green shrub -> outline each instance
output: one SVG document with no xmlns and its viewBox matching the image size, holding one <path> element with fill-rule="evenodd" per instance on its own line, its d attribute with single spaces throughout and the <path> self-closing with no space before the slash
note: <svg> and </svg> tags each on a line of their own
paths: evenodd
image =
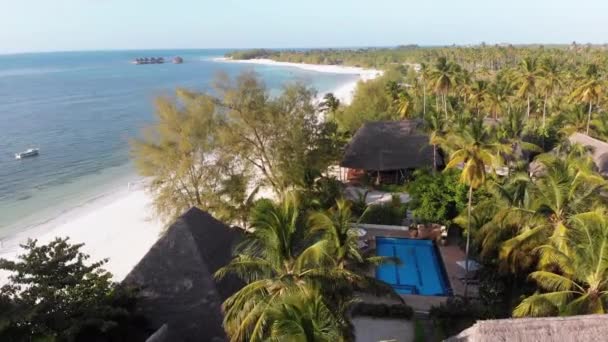
<svg viewBox="0 0 608 342">
<path fill-rule="evenodd" d="M 443 334 L 445 338 L 454 335 L 471 326 L 478 320 L 491 318 L 491 316 L 485 308 L 477 304 L 470 301 L 466 304 L 462 298 L 458 297 L 452 297 L 448 299 L 446 303 L 432 307 L 429 313 L 429 317 L 431 318 L 436 329 Z"/>
<path fill-rule="evenodd" d="M 111 281 L 112 275 L 102 268 L 108 260 L 88 262 L 89 256 L 81 251 L 83 244 L 70 244 L 67 238 L 57 238 L 46 245 L 38 245 L 36 240 L 31 240 L 20 246 L 26 251 L 14 261 L 0 259 L 0 270 L 10 272 L 8 283 L 0 289 L 0 341 L 112 341 L 143 340 L 145 320 L 135 312 L 136 290 L 122 287 Z"/>
<path fill-rule="evenodd" d="M 382 184 L 376 187 L 380 191 L 394 193 L 406 193 L 408 190 L 408 185 L 404 184 Z"/>
<path fill-rule="evenodd" d="M 427 341 L 427 340 L 424 328 L 422 324 L 419 320 L 415 320 L 414 325 L 414 341 L 417 342 L 423 342 Z"/>
<path fill-rule="evenodd" d="M 314 181 L 313 185 L 310 190 L 305 191 L 308 204 L 311 208 L 318 210 L 326 210 L 334 206 L 337 200 L 342 197 L 342 191 L 343 185 L 340 181 L 333 177 L 320 177 Z"/>
<path fill-rule="evenodd" d="M 360 222 L 369 224 L 392 225 L 401 225 L 406 215 L 407 206 L 393 199 L 390 203 L 381 204 L 368 206 L 361 216 Z"/>
<path fill-rule="evenodd" d="M 460 213 L 466 206 L 467 191 L 466 187 L 459 182 L 460 170 L 451 170 L 444 172 L 432 173 L 427 170 L 419 170 L 414 173 L 414 180 L 408 184 L 408 192 L 411 197 L 410 208 L 414 217 L 424 222 L 437 223 L 446 224 Z"/>
<path fill-rule="evenodd" d="M 412 308 L 405 304 L 384 304 L 362 303 L 357 303 L 353 308 L 351 312 L 352 316 L 367 316 L 372 317 L 395 318 L 412 319 L 414 312 Z"/>
</svg>

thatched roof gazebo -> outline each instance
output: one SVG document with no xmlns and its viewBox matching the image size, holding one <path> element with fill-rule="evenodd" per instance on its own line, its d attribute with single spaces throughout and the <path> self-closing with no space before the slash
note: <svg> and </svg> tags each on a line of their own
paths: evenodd
<svg viewBox="0 0 608 342">
<path fill-rule="evenodd" d="M 196 208 L 192 208 L 175 221 L 127 276 L 122 283 L 141 288 L 136 309 L 148 320 L 151 332 L 159 330 L 155 337 L 157 341 L 225 341 L 226 337 L 222 324 L 223 316 L 221 305 L 223 301 L 238 290 L 243 284 L 237 278 L 229 276 L 220 281 L 216 281 L 213 274 L 232 259 L 233 246 L 241 239 L 241 231 L 235 228 L 230 228 L 207 213 Z"/>
<path fill-rule="evenodd" d="M 471 342 L 476 341 L 511 342 L 525 342 L 529 341 L 542 342 L 571 342 L 580 341 L 591 342 L 608 341 L 608 315 L 582 315 L 580 316 L 536 318 L 507 319 L 479 321 L 471 327 L 452 337 L 448 338 L 446 342 Z"/>
<path fill-rule="evenodd" d="M 383 121 L 366 123 L 358 130 L 349 143 L 340 166 L 351 169 L 379 172 L 394 172 L 405 170 L 433 167 L 434 149 L 429 143 L 429 137 L 419 130 L 420 123 L 415 120 L 404 120 L 402 121 Z M 441 156 L 438 152 L 436 156 L 438 165 L 444 165 Z"/>
</svg>

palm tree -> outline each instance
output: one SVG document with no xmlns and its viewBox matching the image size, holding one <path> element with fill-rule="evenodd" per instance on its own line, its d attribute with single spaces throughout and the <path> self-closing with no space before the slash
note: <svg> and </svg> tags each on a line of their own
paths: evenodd
<svg viewBox="0 0 608 342">
<path fill-rule="evenodd" d="M 501 250 L 501 259 L 505 260 L 510 259 L 510 254 L 524 246 L 541 245 L 548 241 L 557 246 L 564 246 L 565 240 L 566 223 L 569 217 L 591 209 L 600 202 L 599 192 L 606 187 L 606 181 L 600 176 L 592 171 L 593 161 L 587 156 L 581 158 L 581 153 L 588 153 L 575 146 L 569 149 L 567 154 L 561 153 L 557 155 L 544 154 L 537 157 L 536 161 L 540 166 L 541 171 L 536 174 L 532 181 L 529 205 L 525 208 L 520 208 L 531 214 L 530 218 L 521 228 L 518 235 L 504 243 Z M 541 259 L 540 264 L 547 262 Z"/>
<path fill-rule="evenodd" d="M 268 314 L 269 336 L 269 341 L 288 341 L 305 342 L 314 341 L 327 342 L 340 341 L 344 340 L 340 333 L 341 323 L 336 316 L 325 303 L 321 294 L 313 289 L 306 288 L 304 291 L 291 293 L 287 295 L 278 303 L 270 309 Z"/>
<path fill-rule="evenodd" d="M 497 134 L 499 141 L 498 147 L 506 165 L 507 169 L 507 175 L 509 175 L 512 163 L 522 159 L 524 151 L 533 152 L 542 152 L 541 148 L 535 144 L 524 141 L 524 134 L 525 126 L 523 113 L 518 111 L 511 111 L 498 126 Z"/>
<path fill-rule="evenodd" d="M 493 115 L 494 119 L 498 119 L 498 116 L 503 114 L 505 104 L 510 108 L 511 104 L 510 98 L 513 92 L 512 85 L 502 74 L 498 74 L 492 83 L 488 87 L 486 94 L 485 101 L 486 106 L 488 111 Z M 508 111 L 510 114 L 510 110 Z"/>
<path fill-rule="evenodd" d="M 325 212 L 321 212 L 313 213 L 310 218 L 311 228 L 311 233 L 322 232 L 324 236 L 317 244 L 322 244 L 320 248 L 327 251 L 335 256 L 338 267 L 344 268 L 350 263 L 359 263 L 363 262 L 363 258 L 359 251 L 357 243 L 358 238 L 352 231 L 352 225 L 355 221 L 350 210 L 350 204 L 344 200 L 338 200 L 335 207 Z"/>
<path fill-rule="evenodd" d="M 390 258 L 379 257 L 375 256 L 369 257 L 362 254 L 357 243 L 359 238 L 353 230 L 353 224 L 357 221 L 351 211 L 351 207 L 350 203 L 342 199 L 338 199 L 334 207 L 328 210 L 314 213 L 309 217 L 310 227 L 310 232 L 314 234 L 320 232 L 323 234 L 322 239 L 315 244 L 316 248 L 323 250 L 330 254 L 335 262 L 337 267 L 341 269 L 347 268 L 358 267 L 362 265 L 371 266 L 377 266 L 383 263 L 397 261 Z M 375 284 L 375 278 L 366 278 L 366 285 L 373 287 L 381 287 L 381 284 Z"/>
<path fill-rule="evenodd" d="M 223 305 L 225 312 L 224 326 L 233 341 L 261 341 L 269 335 L 269 317 L 288 295 L 299 292 L 305 293 L 311 287 L 321 286 L 328 291 L 336 286 L 342 286 L 346 283 L 359 280 L 359 276 L 347 270 L 336 268 L 331 256 L 317 246 L 302 246 L 302 239 L 307 233 L 300 214 L 297 201 L 293 195 L 288 195 L 282 203 L 276 204 L 254 213 L 251 224 L 254 230 L 238 248 L 235 258 L 227 265 L 216 272 L 216 277 L 221 278 L 229 274 L 234 274 L 245 281 L 247 285 L 227 299 Z"/>
<path fill-rule="evenodd" d="M 450 160 L 446 166 L 446 169 L 454 168 L 462 165 L 461 182 L 469 186 L 467 217 L 468 227 L 465 251 L 465 272 L 468 277 L 469 260 L 470 237 L 472 233 L 471 228 L 471 215 L 473 190 L 484 184 L 486 177 L 486 167 L 494 168 L 495 162 L 492 146 L 488 144 L 489 138 L 483 124 L 483 120 L 478 118 L 472 121 L 470 128 L 458 134 L 454 134 L 446 140 L 450 142 L 451 147 L 454 152 L 450 155 Z M 466 301 L 468 297 L 468 280 L 465 284 L 464 296 Z"/>
<path fill-rule="evenodd" d="M 409 118 L 412 113 L 414 108 L 412 99 L 410 95 L 405 91 L 400 91 L 397 98 L 395 101 L 397 107 L 397 111 L 401 119 Z"/>
<path fill-rule="evenodd" d="M 544 97 L 543 106 L 543 110 L 542 127 L 544 128 L 546 123 L 546 119 L 547 107 L 548 99 L 553 96 L 554 92 L 560 89 L 564 81 L 562 81 L 563 75 L 560 64 L 558 64 L 557 60 L 553 58 L 547 58 L 542 61 L 541 66 L 542 74 L 540 82 L 540 87 Z"/>
<path fill-rule="evenodd" d="M 523 300 L 513 311 L 515 317 L 532 316 L 570 315 L 587 314 L 607 314 L 608 306 L 608 223 L 606 210 L 598 210 L 579 214 L 572 217 L 569 223 L 569 228 L 564 231 L 567 248 L 550 243 L 538 248 L 542 254 L 552 261 L 551 267 L 531 273 L 529 278 L 535 281 L 544 292 L 537 293 Z"/>
<path fill-rule="evenodd" d="M 326 93 L 323 98 L 323 99 L 319 105 L 319 110 L 325 114 L 330 113 L 335 113 L 339 107 L 340 105 L 340 100 L 332 93 Z"/>
<path fill-rule="evenodd" d="M 438 112 L 433 110 L 429 116 L 425 117 L 426 124 L 426 128 L 429 134 L 430 138 L 430 143 L 433 147 L 433 172 L 436 172 L 438 168 L 437 161 L 438 148 L 437 146 L 445 142 L 444 136 L 445 132 L 445 123 Z"/>
<path fill-rule="evenodd" d="M 598 103 L 603 93 L 605 86 L 605 82 L 600 77 L 598 67 L 594 64 L 589 64 L 586 69 L 585 78 L 581 80 L 580 84 L 575 88 L 571 96 L 572 99 L 579 102 L 588 103 L 588 112 L 586 130 L 586 134 L 589 134 L 593 104 Z"/>
<path fill-rule="evenodd" d="M 430 76 L 434 92 L 442 97 L 443 108 L 446 120 L 448 116 L 447 109 L 447 96 L 450 90 L 455 84 L 458 71 L 458 66 L 452 62 L 448 62 L 445 57 L 439 57 L 432 71 L 430 72 Z"/>
<path fill-rule="evenodd" d="M 469 93 L 467 97 L 471 104 L 474 108 L 477 115 L 480 116 L 480 112 L 481 108 L 486 102 L 488 97 L 489 89 L 488 82 L 483 80 L 475 80 L 472 84 L 469 90 Z"/>
<path fill-rule="evenodd" d="M 516 83 L 519 85 L 517 95 L 521 98 L 526 99 L 527 105 L 527 118 L 529 118 L 531 109 L 531 98 L 535 93 L 538 79 L 541 77 L 541 72 L 538 66 L 536 59 L 528 57 L 522 60 L 518 69 L 516 69 L 514 74 Z"/>
<path fill-rule="evenodd" d="M 419 78 L 421 82 L 421 85 L 423 93 L 423 117 L 426 117 L 426 94 L 427 82 L 429 78 L 429 69 L 425 63 L 421 63 L 420 66 Z"/>
</svg>

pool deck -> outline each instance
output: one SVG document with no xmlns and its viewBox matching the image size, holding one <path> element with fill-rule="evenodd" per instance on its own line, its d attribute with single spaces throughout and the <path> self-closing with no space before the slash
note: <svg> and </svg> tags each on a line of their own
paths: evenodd
<svg viewBox="0 0 608 342">
<path fill-rule="evenodd" d="M 464 296 L 464 283 L 459 279 L 464 275 L 464 271 L 460 266 L 456 264 L 457 261 L 464 260 L 465 254 L 453 239 L 449 239 L 448 244 L 444 246 L 437 244 L 447 275 L 451 287 L 454 295 L 460 296 Z M 414 310 L 421 312 L 427 312 L 432 306 L 436 306 L 446 301 L 448 297 L 436 296 L 401 295 L 408 305 L 414 308 Z M 408 230 L 399 228 L 396 226 L 390 229 L 376 228 L 366 228 L 367 234 L 362 239 L 366 241 L 371 249 L 375 249 L 375 237 L 410 238 Z M 474 285 L 469 285 L 469 297 L 477 297 L 477 287 Z"/>
</svg>

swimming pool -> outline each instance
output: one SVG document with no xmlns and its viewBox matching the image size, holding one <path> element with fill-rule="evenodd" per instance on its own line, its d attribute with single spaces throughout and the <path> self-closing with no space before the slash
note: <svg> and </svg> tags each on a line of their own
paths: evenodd
<svg viewBox="0 0 608 342">
<path fill-rule="evenodd" d="M 376 270 L 376 278 L 390 284 L 399 294 L 410 294 L 436 296 L 446 296 L 451 294 L 451 289 L 437 248 L 432 241 L 402 238 L 396 238 L 376 237 L 376 252 L 378 256 L 398 257 L 402 263 L 398 265 L 392 264 L 379 266 Z"/>
</svg>

